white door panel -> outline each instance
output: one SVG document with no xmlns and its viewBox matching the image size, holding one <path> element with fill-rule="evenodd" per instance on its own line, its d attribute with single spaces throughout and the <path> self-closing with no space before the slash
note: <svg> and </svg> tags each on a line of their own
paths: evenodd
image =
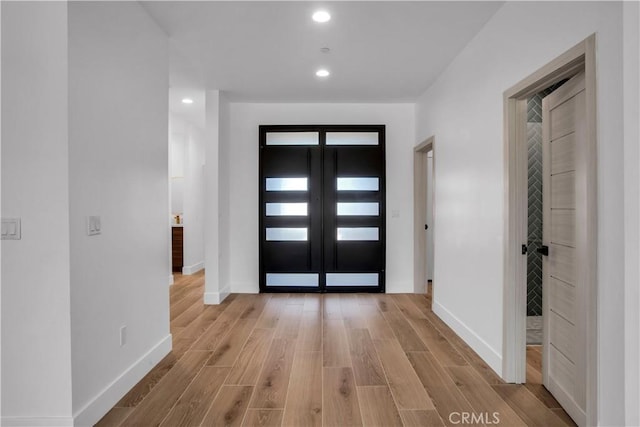
<svg viewBox="0 0 640 427">
<path fill-rule="evenodd" d="M 585 134 L 585 85 L 584 72 L 574 77 L 543 100 L 543 242 L 548 248 L 548 255 L 543 260 L 543 304 L 544 328 L 543 383 L 578 425 L 586 424 L 586 327 L 584 266 L 576 265 L 581 253 L 580 236 L 585 233 L 580 227 L 586 212 L 586 204 L 583 190 L 585 173 L 584 164 L 581 160 L 586 145 Z"/>
</svg>

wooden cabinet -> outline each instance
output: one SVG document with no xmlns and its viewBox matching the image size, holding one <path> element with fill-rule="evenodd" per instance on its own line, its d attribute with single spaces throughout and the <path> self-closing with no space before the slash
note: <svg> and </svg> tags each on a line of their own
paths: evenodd
<svg viewBox="0 0 640 427">
<path fill-rule="evenodd" d="M 173 271 L 177 271 L 181 272 L 183 265 L 183 227 L 172 227 L 172 267 Z"/>
</svg>

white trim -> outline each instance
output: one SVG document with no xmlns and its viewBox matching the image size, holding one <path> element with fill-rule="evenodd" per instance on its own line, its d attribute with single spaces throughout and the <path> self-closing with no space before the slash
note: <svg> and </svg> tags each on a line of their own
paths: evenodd
<svg viewBox="0 0 640 427">
<path fill-rule="evenodd" d="M 170 286 L 174 284 L 175 283 L 174 279 L 174 275 L 172 274 L 168 276 L 168 285 Z"/>
<path fill-rule="evenodd" d="M 204 305 L 216 305 L 222 302 L 228 297 L 230 293 L 230 289 L 228 287 L 223 290 L 219 292 L 205 292 L 204 297 Z"/>
<path fill-rule="evenodd" d="M 413 185 L 414 223 L 413 239 L 414 245 L 414 258 L 413 263 L 414 267 L 413 288 L 414 293 L 426 293 L 426 283 L 425 283 L 427 264 L 427 240 L 424 226 L 427 220 L 427 206 L 429 205 L 432 212 L 435 211 L 433 202 L 435 199 L 432 192 L 432 197 L 428 204 L 427 204 L 427 183 L 431 184 L 431 188 L 435 189 L 435 136 L 431 136 L 415 147 L 414 146 Z M 432 176 L 427 176 L 427 169 L 426 162 L 429 151 L 432 153 L 433 161 Z M 430 226 L 433 234 L 434 227 L 435 215 L 432 217 Z"/>
<path fill-rule="evenodd" d="M 189 266 L 183 266 L 182 269 L 182 274 L 185 275 L 190 275 L 194 274 L 203 269 L 204 269 L 204 261 L 200 261 L 200 262 L 193 264 Z"/>
<path fill-rule="evenodd" d="M 433 301 L 432 308 L 433 312 L 439 317 L 467 344 L 495 371 L 497 375 L 502 376 L 502 358 L 499 352 L 492 347 L 463 322 L 437 301 Z"/>
<path fill-rule="evenodd" d="M 235 293 L 259 294 L 259 286 L 257 282 L 234 282 L 230 284 L 230 289 L 232 289 L 234 294 Z"/>
<path fill-rule="evenodd" d="M 2 417 L 1 425 L 5 427 L 74 427 L 74 421 L 72 417 Z"/>
<path fill-rule="evenodd" d="M 145 354 L 135 362 L 110 384 L 81 409 L 74 414 L 73 422 L 67 425 L 74 426 L 91 426 L 98 422 L 120 399 L 172 350 L 172 336 L 169 334 L 154 346 Z M 43 426 L 45 425 L 54 426 L 54 424 L 37 424 Z"/>
</svg>

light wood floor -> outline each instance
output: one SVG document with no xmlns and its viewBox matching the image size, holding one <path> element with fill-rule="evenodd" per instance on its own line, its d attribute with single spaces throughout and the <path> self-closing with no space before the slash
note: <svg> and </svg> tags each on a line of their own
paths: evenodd
<svg viewBox="0 0 640 427">
<path fill-rule="evenodd" d="M 429 295 L 338 294 L 233 294 L 218 306 L 203 306 L 203 275 L 180 276 L 170 292 L 173 350 L 146 376 L 99 422 L 97 426 L 197 426 L 201 425 L 288 426 L 428 426 L 461 425 L 463 415 L 479 417 L 488 425 L 495 424 L 494 413 L 503 426 L 563 426 L 574 425 L 555 400 L 541 385 L 540 348 L 528 348 L 528 383 L 524 385 L 504 384 L 476 354 L 431 311 Z"/>
</svg>

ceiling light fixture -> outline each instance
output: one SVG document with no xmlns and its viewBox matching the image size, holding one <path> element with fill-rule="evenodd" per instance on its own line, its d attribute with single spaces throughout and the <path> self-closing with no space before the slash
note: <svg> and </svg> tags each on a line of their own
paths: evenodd
<svg viewBox="0 0 640 427">
<path fill-rule="evenodd" d="M 327 11 L 321 10 L 314 13 L 313 12 L 312 18 L 315 22 L 322 23 L 328 22 L 331 18 L 331 16 Z"/>
<path fill-rule="evenodd" d="M 321 77 L 327 77 L 331 74 L 330 73 L 328 70 L 324 69 L 318 69 L 320 70 L 316 71 L 316 76 Z"/>
<path fill-rule="evenodd" d="M 192 99 L 188 98 L 183 98 L 182 101 L 183 104 L 193 104 L 194 101 Z"/>
</svg>

